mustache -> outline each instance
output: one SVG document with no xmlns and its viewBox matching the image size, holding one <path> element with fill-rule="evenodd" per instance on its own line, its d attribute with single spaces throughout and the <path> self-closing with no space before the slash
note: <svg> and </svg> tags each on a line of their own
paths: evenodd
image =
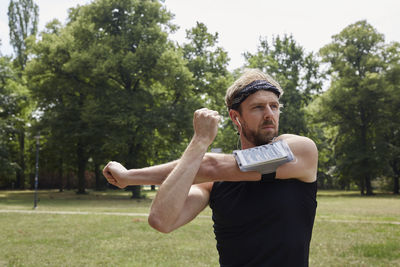
<svg viewBox="0 0 400 267">
<path fill-rule="evenodd" d="M 263 122 L 261 126 L 266 126 L 273 125 L 274 127 L 275 123 L 271 120 L 267 120 Z"/>
</svg>

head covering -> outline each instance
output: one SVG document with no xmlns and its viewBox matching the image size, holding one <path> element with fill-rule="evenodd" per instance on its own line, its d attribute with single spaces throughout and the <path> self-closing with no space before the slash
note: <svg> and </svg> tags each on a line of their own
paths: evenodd
<svg viewBox="0 0 400 267">
<path fill-rule="evenodd" d="M 230 109 L 232 109 L 237 110 L 242 102 L 249 96 L 254 93 L 260 90 L 263 90 L 270 91 L 276 94 L 279 99 L 281 93 L 277 87 L 270 83 L 265 80 L 255 80 L 246 86 L 236 94 L 229 108 Z"/>
</svg>

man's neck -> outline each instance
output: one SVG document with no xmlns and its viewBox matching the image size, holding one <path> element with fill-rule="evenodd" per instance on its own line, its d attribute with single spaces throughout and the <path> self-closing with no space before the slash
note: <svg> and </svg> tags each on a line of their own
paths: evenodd
<svg viewBox="0 0 400 267">
<path fill-rule="evenodd" d="M 241 148 L 242 150 L 255 147 L 258 145 L 256 145 L 244 138 L 242 138 L 240 139 L 242 146 L 241 144 Z M 277 137 L 274 137 L 273 139 L 266 143 L 267 144 L 274 142 Z"/>
</svg>

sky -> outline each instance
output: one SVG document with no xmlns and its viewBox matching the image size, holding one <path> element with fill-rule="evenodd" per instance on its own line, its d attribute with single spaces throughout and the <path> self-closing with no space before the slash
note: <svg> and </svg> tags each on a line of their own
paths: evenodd
<svg viewBox="0 0 400 267">
<path fill-rule="evenodd" d="M 270 40 L 275 36 L 286 34 L 291 34 L 299 45 L 303 47 L 306 52 L 316 52 L 325 45 L 331 42 L 331 37 L 337 34 L 347 26 L 361 20 L 366 20 L 380 33 L 384 34 L 387 43 L 394 41 L 400 42 L 400 0 L 394 0 L 289 0 L 224 0 L 165 0 L 166 8 L 175 15 L 173 22 L 181 28 L 170 37 L 182 44 L 185 40 L 185 30 L 194 27 L 197 21 L 202 22 L 207 26 L 210 33 L 218 32 L 219 38 L 218 46 L 225 48 L 231 60 L 229 66 L 231 70 L 240 67 L 245 63 L 242 54 L 246 52 L 256 53 L 261 37 Z M 55 18 L 65 23 L 68 8 L 89 3 L 91 0 L 34 0 L 39 6 L 39 31 L 43 30 L 46 23 Z M 9 0 L 0 0 L 0 38 L 2 42 L 0 49 L 2 55 L 10 55 L 14 52 L 9 44 L 9 36 L 7 12 Z"/>
</svg>

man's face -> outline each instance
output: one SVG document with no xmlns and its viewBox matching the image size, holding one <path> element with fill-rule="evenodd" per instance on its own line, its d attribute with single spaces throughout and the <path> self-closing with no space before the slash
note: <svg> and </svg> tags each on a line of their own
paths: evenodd
<svg viewBox="0 0 400 267">
<path fill-rule="evenodd" d="M 241 126 L 240 130 L 242 137 L 242 144 L 243 148 L 262 145 L 269 143 L 272 139 L 278 135 L 279 119 L 279 99 L 273 92 L 261 90 L 249 96 L 245 101 L 243 101 L 240 106 L 240 114 L 238 111 L 238 116 Z"/>
</svg>

